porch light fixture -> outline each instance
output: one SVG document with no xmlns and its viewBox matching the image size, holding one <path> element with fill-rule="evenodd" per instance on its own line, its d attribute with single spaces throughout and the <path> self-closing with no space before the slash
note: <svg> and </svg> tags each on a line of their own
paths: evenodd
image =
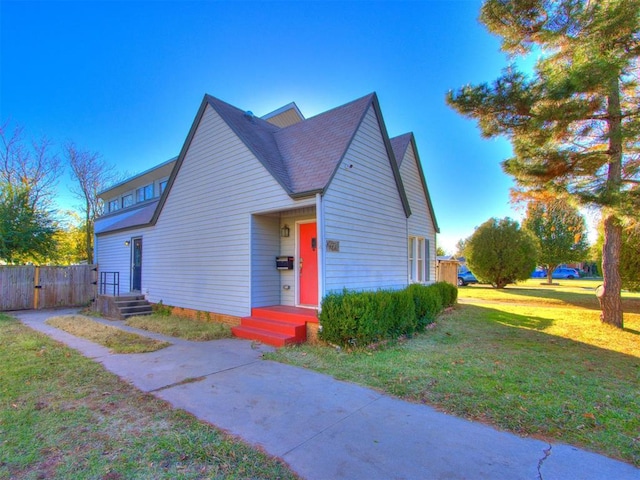
<svg viewBox="0 0 640 480">
<path fill-rule="evenodd" d="M 290 236 L 290 230 L 288 226 L 288 225 L 285 224 L 281 229 L 280 232 L 280 236 L 285 238 Z"/>
<path fill-rule="evenodd" d="M 128 240 L 127 239 L 124 243 L 124 244 L 126 247 L 130 246 L 130 241 Z"/>
</svg>

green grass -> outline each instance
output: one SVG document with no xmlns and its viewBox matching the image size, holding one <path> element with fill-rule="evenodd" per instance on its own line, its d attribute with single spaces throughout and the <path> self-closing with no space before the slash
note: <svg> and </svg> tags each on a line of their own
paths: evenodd
<svg viewBox="0 0 640 480">
<path fill-rule="evenodd" d="M 66 315 L 49 318 L 45 323 L 65 331 L 75 336 L 81 337 L 109 348 L 112 353 L 141 353 L 152 352 L 167 347 L 170 343 L 152 339 L 133 333 L 124 331 L 115 327 L 103 324 L 81 315 Z"/>
<path fill-rule="evenodd" d="M 565 306 L 570 305 L 578 307 L 599 310 L 600 306 L 595 294 L 595 288 L 602 284 L 602 280 L 554 280 L 553 286 L 544 284 L 545 279 L 530 279 L 515 285 L 510 285 L 503 289 L 495 289 L 488 285 L 470 285 L 459 288 L 459 299 L 470 299 L 490 301 L 498 301 L 502 303 L 534 303 L 538 305 L 550 305 Z M 634 293 L 624 292 L 623 299 L 623 306 L 626 312 L 640 312 L 640 293 Z"/>
<path fill-rule="evenodd" d="M 165 402 L 143 393 L 104 370 L 100 365 L 55 341 L 24 326 L 14 319 L 0 313 L 0 458 L 0 479 L 95 479 L 114 480 L 134 478 L 175 479 L 230 478 L 296 479 L 283 463 L 260 452 L 179 410 L 174 410 Z"/>
<path fill-rule="evenodd" d="M 133 317 L 127 320 L 126 324 L 133 327 L 155 332 L 174 337 L 195 341 L 206 341 L 224 338 L 229 338 L 232 336 L 230 326 L 221 323 L 201 321 L 183 317 L 162 315 L 154 314 L 155 315 Z"/>
<path fill-rule="evenodd" d="M 266 357 L 327 373 L 341 379 L 367 385 L 411 401 L 429 404 L 449 413 L 480 421 L 523 435 L 576 445 L 640 466 L 640 311 L 637 307 L 638 295 L 625 294 L 625 305 L 632 310 L 625 315 L 625 331 L 600 323 L 598 311 L 589 304 L 594 289 L 585 283 L 562 285 L 551 288 L 527 284 L 499 291 L 481 286 L 460 288 L 461 305 L 439 317 L 433 327 L 415 337 L 380 350 L 364 349 L 349 352 L 321 346 L 306 346 L 281 349 Z"/>
</svg>

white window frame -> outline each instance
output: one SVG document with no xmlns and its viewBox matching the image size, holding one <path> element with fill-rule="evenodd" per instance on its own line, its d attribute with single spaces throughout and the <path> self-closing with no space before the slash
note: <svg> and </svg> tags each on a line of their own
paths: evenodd
<svg viewBox="0 0 640 480">
<path fill-rule="evenodd" d="M 424 237 L 418 236 L 410 236 L 408 242 L 408 251 L 409 279 L 411 283 L 425 283 L 429 281 L 430 277 L 429 263 L 430 264 L 429 240 Z"/>
</svg>

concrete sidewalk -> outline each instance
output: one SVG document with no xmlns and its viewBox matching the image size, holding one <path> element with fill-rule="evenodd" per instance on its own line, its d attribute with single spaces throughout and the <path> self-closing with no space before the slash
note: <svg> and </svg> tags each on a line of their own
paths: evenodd
<svg viewBox="0 0 640 480">
<path fill-rule="evenodd" d="M 303 478 L 323 480 L 336 479 L 384 479 L 599 480 L 640 480 L 640 470 L 628 464 L 569 446 L 524 438 L 438 412 L 432 408 L 402 401 L 367 388 L 339 381 L 312 371 L 263 360 L 261 355 L 273 348 L 236 339 L 205 342 L 189 342 L 127 327 L 121 322 L 96 320 L 147 336 L 172 342 L 171 346 L 156 352 L 143 354 L 110 354 L 107 349 L 44 324 L 49 316 L 75 313 L 71 310 L 19 312 L 15 314 L 22 322 L 74 348 L 140 389 L 149 392 L 190 413 L 284 460 Z"/>
</svg>

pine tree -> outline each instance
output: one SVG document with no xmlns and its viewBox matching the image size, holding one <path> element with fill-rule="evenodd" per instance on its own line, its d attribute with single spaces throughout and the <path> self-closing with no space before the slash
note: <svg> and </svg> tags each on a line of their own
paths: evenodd
<svg viewBox="0 0 640 480">
<path fill-rule="evenodd" d="M 528 76 L 511 65 L 494 83 L 464 87 L 447 95 L 447 102 L 462 114 L 477 119 L 485 137 L 508 136 L 515 156 L 502 162 L 504 170 L 515 178 L 521 188 L 569 195 L 579 204 L 600 207 L 604 223 L 605 235 L 603 247 L 603 289 L 600 299 L 603 322 L 623 328 L 619 263 L 623 225 L 640 208 L 640 91 L 638 83 L 638 59 L 640 52 L 640 0 L 487 0 L 482 7 L 480 20 L 493 33 L 501 37 L 503 50 L 511 56 L 537 55 L 535 71 Z"/>
</svg>

